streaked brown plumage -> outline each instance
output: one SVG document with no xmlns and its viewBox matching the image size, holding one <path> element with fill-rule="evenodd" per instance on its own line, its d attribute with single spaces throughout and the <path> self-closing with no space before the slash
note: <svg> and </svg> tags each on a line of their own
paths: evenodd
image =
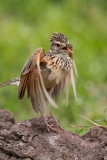
<svg viewBox="0 0 107 160">
<path fill-rule="evenodd" d="M 69 42 L 67 38 L 64 34 L 55 32 L 52 36 L 50 42 L 51 42 L 51 46 L 49 52 L 46 54 L 43 49 L 44 48 L 39 48 L 34 51 L 28 60 L 25 64 L 21 72 L 21 73 L 20 77 L 4 83 L 0 84 L 0 87 L 7 86 L 5 85 L 11 84 L 19 86 L 18 93 L 18 98 L 21 100 L 24 96 L 26 91 L 27 91 L 27 95 L 30 99 L 35 112 L 39 112 L 43 115 L 44 108 L 50 112 L 48 107 L 48 103 L 52 104 L 55 108 L 58 105 L 56 104 L 59 94 L 61 94 L 65 86 L 66 90 L 66 100 L 68 104 L 68 90 L 70 81 L 71 79 L 75 96 L 76 98 L 75 84 L 73 71 L 73 67 L 77 73 L 73 57 L 72 45 Z"/>
</svg>

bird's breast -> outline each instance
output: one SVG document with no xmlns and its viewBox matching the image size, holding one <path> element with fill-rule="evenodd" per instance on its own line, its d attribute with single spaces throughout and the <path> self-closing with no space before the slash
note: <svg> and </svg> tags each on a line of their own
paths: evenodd
<svg viewBox="0 0 107 160">
<path fill-rule="evenodd" d="M 43 78 L 45 87 L 48 88 L 54 87 L 55 85 L 60 83 L 68 74 L 71 68 L 72 64 L 72 62 L 70 58 L 69 57 L 65 59 L 57 57 L 54 57 L 50 59 L 49 60 L 47 64 L 48 65 L 42 66 L 41 67 L 42 76 Z"/>
</svg>

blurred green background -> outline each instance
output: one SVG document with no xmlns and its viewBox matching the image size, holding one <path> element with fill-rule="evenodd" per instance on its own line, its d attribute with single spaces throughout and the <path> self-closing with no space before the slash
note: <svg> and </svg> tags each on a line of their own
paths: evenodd
<svg viewBox="0 0 107 160">
<path fill-rule="evenodd" d="M 78 78 L 76 78 L 76 82 L 77 94 L 78 100 L 76 101 L 73 94 L 72 86 L 70 86 L 69 106 L 66 108 L 65 101 L 65 96 L 64 94 L 61 105 L 59 101 L 59 108 L 55 109 L 51 107 L 51 109 L 54 114 L 60 122 L 65 129 L 70 129 L 70 124 L 79 125 L 85 125 L 89 123 L 86 120 L 76 115 L 76 114 L 80 114 L 94 121 L 104 119 L 104 111 L 107 107 L 107 0 L 89 0 L 91 1 L 85 0 L 42 0 L 44 1 L 36 0 L 2 0 L 0 3 L 0 83 L 14 78 L 19 76 L 22 68 L 24 64 L 32 52 L 37 48 L 42 46 L 46 52 L 49 50 L 50 44 L 49 40 L 53 32 L 61 32 L 65 34 L 74 47 L 74 56 L 78 71 Z M 16 120 L 21 121 L 29 118 L 36 117 L 31 105 L 30 101 L 25 97 L 21 102 L 18 99 L 17 93 L 18 89 L 16 86 L 8 86 L 0 89 L 0 109 L 7 109 L 14 113 Z"/>
</svg>

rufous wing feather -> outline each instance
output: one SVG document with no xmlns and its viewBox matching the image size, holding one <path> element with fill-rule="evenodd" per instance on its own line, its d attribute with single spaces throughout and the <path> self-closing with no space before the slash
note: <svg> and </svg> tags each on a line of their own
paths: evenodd
<svg viewBox="0 0 107 160">
<path fill-rule="evenodd" d="M 20 78 L 19 93 L 19 99 L 22 99 L 24 97 L 25 93 L 26 89 L 27 90 L 27 94 L 31 101 L 33 107 L 36 112 L 43 112 L 43 108 L 47 109 L 48 111 L 48 102 L 52 104 L 55 107 L 57 107 L 57 105 L 54 101 L 50 96 L 46 90 L 44 84 L 43 79 L 41 74 L 40 63 L 42 63 L 46 64 L 46 57 L 45 59 L 46 54 L 45 54 L 43 49 L 41 48 L 39 48 L 34 52 L 33 53 L 24 66 L 22 70 Z"/>
</svg>

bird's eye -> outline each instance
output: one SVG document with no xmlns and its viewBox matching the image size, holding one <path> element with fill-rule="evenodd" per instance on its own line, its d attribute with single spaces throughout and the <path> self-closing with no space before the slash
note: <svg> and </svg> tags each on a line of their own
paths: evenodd
<svg viewBox="0 0 107 160">
<path fill-rule="evenodd" d="M 55 44 L 57 45 L 55 46 L 60 47 L 60 44 L 58 43 Z"/>
</svg>

